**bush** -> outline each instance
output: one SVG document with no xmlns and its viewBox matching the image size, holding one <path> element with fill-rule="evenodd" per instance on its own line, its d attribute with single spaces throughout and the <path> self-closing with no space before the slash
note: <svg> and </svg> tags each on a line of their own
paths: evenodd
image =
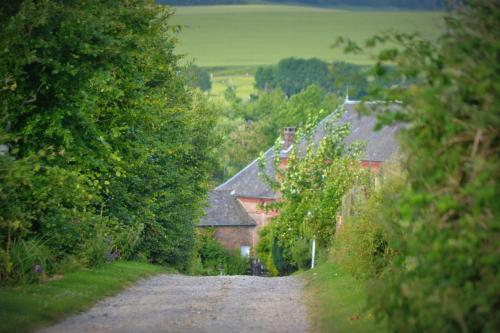
<svg viewBox="0 0 500 333">
<path fill-rule="evenodd" d="M 119 257 L 128 258 L 139 252 L 148 255 L 148 260 L 182 269 L 192 255 L 195 224 L 202 213 L 213 159 L 211 153 L 214 143 L 211 130 L 215 117 L 205 106 L 203 94 L 189 92 L 175 53 L 175 28 L 170 24 L 171 8 L 154 4 L 153 0 L 111 1 L 21 1 L 11 15 L 0 14 L 0 99 L 0 217 L 0 244 L 3 267 L 8 269 L 13 241 L 30 241 L 34 235 L 44 237 L 44 242 L 58 262 L 64 262 L 66 257 L 75 256 L 87 265 L 95 265 Z"/>
<path fill-rule="evenodd" d="M 335 235 L 332 251 L 332 258 L 338 266 L 358 279 L 373 278 L 379 276 L 394 256 L 394 249 L 388 246 L 390 239 L 395 237 L 391 232 L 392 228 L 391 221 L 393 217 L 388 215 L 391 211 L 390 207 L 394 207 L 394 203 L 398 201 L 407 186 L 406 179 L 399 170 L 388 172 L 381 188 L 368 190 L 368 198 L 354 202 L 348 211 L 353 211 L 352 215 L 345 215 L 342 226 Z M 387 164 L 384 169 L 387 170 Z"/>
<path fill-rule="evenodd" d="M 235 250 L 228 256 L 224 269 L 225 274 L 232 275 L 243 275 L 247 274 L 250 266 L 250 261 L 248 257 L 243 257 L 239 250 Z"/>
<path fill-rule="evenodd" d="M 291 250 L 292 262 L 300 269 L 308 269 L 311 264 L 311 242 L 306 239 L 300 239 L 295 242 Z"/>
<path fill-rule="evenodd" d="M 53 271 L 54 258 L 47 247 L 41 239 L 36 238 L 29 240 L 15 240 L 11 245 L 8 252 L 0 250 L 0 283 L 4 284 L 9 283 L 29 283 L 43 281 L 46 275 Z"/>
<path fill-rule="evenodd" d="M 227 262 L 230 256 L 228 252 L 219 242 L 214 239 L 214 234 L 215 230 L 212 228 L 205 228 L 197 230 L 196 243 L 196 257 L 195 262 L 192 267 L 192 274 L 209 275 L 217 275 L 224 271 Z"/>
<path fill-rule="evenodd" d="M 259 241 L 256 248 L 257 257 L 261 263 L 265 266 L 269 276 L 277 276 L 280 274 L 274 264 L 272 255 L 273 239 L 272 230 L 271 226 L 267 225 L 260 229 L 259 234 Z"/>
<path fill-rule="evenodd" d="M 500 119 L 498 85 L 500 81 L 499 53 L 500 9 L 498 2 L 487 0 L 463 1 L 461 7 L 446 16 L 446 33 L 435 44 L 413 35 L 393 34 L 378 36 L 371 41 L 372 46 L 382 40 L 391 44 L 391 49 L 380 51 L 378 68 L 383 75 L 383 63 L 388 62 L 397 64 L 403 80 L 416 80 L 412 87 L 399 86 L 383 92 L 389 99 L 402 101 L 402 112 L 380 112 L 380 118 L 384 123 L 395 120 L 407 120 L 409 124 L 401 136 L 409 187 L 395 202 L 384 208 L 393 228 L 389 230 L 399 237 L 389 237 L 388 246 L 396 250 L 395 256 L 370 287 L 370 305 L 379 319 L 386 320 L 393 332 L 496 332 L 500 326 L 499 270 L 500 266 L 500 229 L 499 180 L 500 161 L 498 157 Z"/>
</svg>

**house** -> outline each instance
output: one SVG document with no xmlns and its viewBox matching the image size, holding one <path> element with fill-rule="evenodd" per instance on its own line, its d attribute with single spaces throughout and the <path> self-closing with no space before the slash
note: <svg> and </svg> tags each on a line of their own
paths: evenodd
<svg viewBox="0 0 500 333">
<path fill-rule="evenodd" d="M 208 205 L 205 211 L 206 215 L 199 222 L 199 228 L 211 227 L 215 229 L 215 238 L 227 249 L 235 250 L 239 249 L 243 255 L 249 255 L 251 250 L 258 242 L 258 231 L 277 213 L 263 211 L 262 205 L 276 201 L 278 197 L 264 181 L 259 176 L 258 160 L 254 160 L 238 173 L 209 193 Z M 382 164 L 398 151 L 398 146 L 395 136 L 401 128 L 400 124 L 385 127 L 378 131 L 374 131 L 376 120 L 374 116 L 359 116 L 356 110 L 359 103 L 346 99 L 343 106 L 345 111 L 339 119 L 329 115 L 319 123 L 313 135 L 312 142 L 318 144 L 325 135 L 328 123 L 350 123 L 351 132 L 345 143 L 350 144 L 356 141 L 361 141 L 365 143 L 365 152 L 360 162 L 362 166 L 371 168 L 374 172 L 378 172 Z M 284 128 L 283 136 L 284 140 L 282 149 L 280 153 L 280 167 L 286 167 L 288 154 L 291 150 L 295 132 L 294 128 Z M 271 147 L 265 153 L 266 172 L 270 177 L 274 176 L 274 169 L 275 151 Z"/>
</svg>

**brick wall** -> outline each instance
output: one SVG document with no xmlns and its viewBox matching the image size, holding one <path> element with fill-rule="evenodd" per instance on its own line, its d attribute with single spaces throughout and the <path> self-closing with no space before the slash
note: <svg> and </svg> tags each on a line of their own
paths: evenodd
<svg viewBox="0 0 500 333">
<path fill-rule="evenodd" d="M 224 247 L 230 250 L 240 250 L 240 246 L 254 246 L 253 242 L 254 226 L 220 226 L 215 228 L 215 232 L 214 236 Z"/>
<path fill-rule="evenodd" d="M 238 197 L 239 202 L 240 202 L 245 210 L 248 214 L 258 225 L 252 229 L 252 248 L 255 248 L 259 240 L 259 230 L 269 222 L 269 219 L 277 215 L 277 212 L 265 212 L 260 206 L 267 203 L 275 202 L 273 199 L 266 199 L 252 198 Z"/>
</svg>

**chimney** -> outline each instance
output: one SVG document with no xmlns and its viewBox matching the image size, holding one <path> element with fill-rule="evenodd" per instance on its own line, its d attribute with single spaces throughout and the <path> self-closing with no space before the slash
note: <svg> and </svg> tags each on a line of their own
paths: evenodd
<svg viewBox="0 0 500 333">
<path fill-rule="evenodd" d="M 285 127 L 284 130 L 284 141 L 282 149 L 283 150 L 285 151 L 288 150 L 293 143 L 294 139 L 295 132 L 295 128 L 293 127 Z"/>
</svg>

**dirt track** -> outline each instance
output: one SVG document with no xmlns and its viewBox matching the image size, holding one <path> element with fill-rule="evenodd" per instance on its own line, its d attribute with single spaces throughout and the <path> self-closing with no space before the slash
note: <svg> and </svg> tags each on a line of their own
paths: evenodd
<svg viewBox="0 0 500 333">
<path fill-rule="evenodd" d="M 103 300 L 86 312 L 69 318 L 55 326 L 39 331 L 44 333 L 65 332 L 185 332 L 193 333 L 204 332 L 222 333 L 231 332 L 245 333 L 250 332 L 308 332 L 305 307 L 301 302 L 302 283 L 299 278 L 291 277 L 269 278 L 246 276 L 193 277 L 178 275 L 160 275 L 140 282 L 116 296 Z"/>
</svg>

